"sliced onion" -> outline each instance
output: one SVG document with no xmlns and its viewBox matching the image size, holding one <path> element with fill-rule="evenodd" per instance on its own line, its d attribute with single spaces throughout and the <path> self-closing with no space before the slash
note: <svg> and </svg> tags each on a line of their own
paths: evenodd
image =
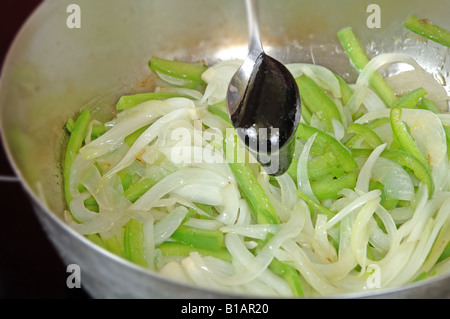
<svg viewBox="0 0 450 319">
<path fill-rule="evenodd" d="M 185 117 L 192 116 L 193 114 L 189 112 L 189 109 L 179 109 L 167 114 L 155 122 L 138 138 L 128 152 L 118 164 L 105 174 L 103 179 L 106 180 L 110 178 L 115 174 L 121 170 L 132 164 L 136 157 L 145 147 L 147 145 L 155 139 L 161 129 L 170 122 L 180 118 Z"/>
<path fill-rule="evenodd" d="M 308 139 L 299 158 L 297 169 L 297 178 L 298 188 L 306 195 L 311 199 L 318 202 L 318 200 L 312 191 L 308 176 L 307 166 L 309 159 L 310 150 L 317 134 L 317 133 Z"/>
<path fill-rule="evenodd" d="M 356 189 L 361 191 L 364 192 L 368 192 L 369 190 L 369 185 L 372 174 L 372 171 L 374 166 L 380 155 L 384 150 L 386 146 L 386 144 L 382 144 L 373 150 L 371 154 L 368 158 L 363 167 L 361 168 L 360 173 L 358 177 L 356 185 Z"/>
<path fill-rule="evenodd" d="M 261 239 L 261 240 L 265 239 L 268 233 L 274 234 L 278 232 L 281 226 L 277 225 L 264 224 L 262 225 L 243 225 L 225 226 L 220 228 L 221 232 L 228 233 L 232 232 L 247 237 L 257 239 Z"/>
<path fill-rule="evenodd" d="M 275 178 L 277 179 L 277 180 L 280 186 L 282 203 L 288 210 L 292 210 L 297 202 L 297 200 L 296 187 L 294 182 L 289 174 L 284 174 Z"/>
<path fill-rule="evenodd" d="M 138 129 L 152 123 L 158 118 L 160 117 L 171 108 L 168 104 L 162 101 L 148 101 L 140 107 L 140 112 L 136 112 L 131 116 L 120 121 L 104 134 L 90 143 L 81 148 L 80 152 L 86 160 L 99 157 L 117 148 L 124 140 L 124 138 Z"/>
<path fill-rule="evenodd" d="M 209 105 L 215 104 L 225 100 L 229 84 L 233 76 L 241 66 L 243 61 L 241 60 L 236 59 L 232 60 L 229 60 L 217 63 L 209 68 L 202 74 L 202 78 L 207 84 L 205 92 L 201 102 L 207 101 Z"/>
<path fill-rule="evenodd" d="M 369 201 L 379 197 L 381 196 L 381 191 L 377 190 L 373 190 L 360 196 L 355 200 L 353 201 L 341 210 L 332 218 L 327 222 L 327 228 L 329 229 L 339 222 L 343 218 L 350 213 L 356 209 L 364 205 Z"/>
<path fill-rule="evenodd" d="M 220 175 L 212 171 L 195 168 L 187 168 L 176 171 L 164 178 L 155 185 L 149 190 L 138 200 L 134 204 L 130 206 L 129 210 L 147 210 L 151 209 L 158 199 L 184 185 L 195 183 L 207 185 L 218 186 L 224 187 L 228 182 Z"/>
<path fill-rule="evenodd" d="M 399 165 L 386 158 L 379 157 L 375 164 L 373 168 L 372 175 L 372 179 L 379 181 L 384 185 L 384 189 L 388 197 L 392 199 L 405 200 L 412 200 L 414 196 L 415 192 L 413 183 L 410 175 Z"/>
<path fill-rule="evenodd" d="M 407 63 L 413 65 L 417 65 L 414 59 L 407 55 L 395 53 L 390 53 L 388 54 L 381 54 L 370 60 L 364 68 L 360 73 L 357 80 L 355 89 L 353 94 L 349 101 L 347 106 L 353 114 L 355 113 L 366 97 L 371 77 L 378 69 L 386 65 L 397 63 Z"/>
<path fill-rule="evenodd" d="M 174 211 L 170 213 L 163 219 L 154 225 L 153 229 L 154 241 L 154 246 L 158 246 L 164 242 L 171 237 L 173 233 L 177 230 L 186 216 L 188 212 L 187 208 L 183 206 L 178 206 Z"/>
<path fill-rule="evenodd" d="M 291 64 L 287 64 L 286 67 L 292 74 L 294 78 L 297 78 L 304 74 L 313 80 L 318 85 L 324 89 L 332 93 L 334 97 L 339 98 L 341 97 L 341 91 L 339 82 L 336 76 L 328 69 L 318 65 L 312 64 L 296 63 Z"/>
</svg>

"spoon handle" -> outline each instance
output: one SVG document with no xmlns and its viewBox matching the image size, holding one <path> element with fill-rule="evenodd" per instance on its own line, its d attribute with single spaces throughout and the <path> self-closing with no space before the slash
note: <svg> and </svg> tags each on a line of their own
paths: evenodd
<svg viewBox="0 0 450 319">
<path fill-rule="evenodd" d="M 261 41 L 259 26 L 258 7 L 258 0 L 246 0 L 247 15 L 249 32 L 249 56 L 255 60 L 263 51 L 263 47 Z"/>
</svg>

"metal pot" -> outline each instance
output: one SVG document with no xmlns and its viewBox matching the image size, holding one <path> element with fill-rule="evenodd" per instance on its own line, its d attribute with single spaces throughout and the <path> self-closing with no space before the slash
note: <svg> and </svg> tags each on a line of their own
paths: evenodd
<svg viewBox="0 0 450 319">
<path fill-rule="evenodd" d="M 66 264 L 79 264 L 82 274 L 82 285 L 91 296 L 98 298 L 185 298 L 220 298 L 239 297 L 226 293 L 196 288 L 175 282 L 140 268 L 101 249 L 66 226 L 62 218 L 64 210 L 61 163 L 65 121 L 83 107 L 88 107 L 95 117 L 105 120 L 111 116 L 112 106 L 121 94 L 151 89 L 154 83 L 146 64 L 152 55 L 190 61 L 205 59 L 208 64 L 224 58 L 245 57 L 247 36 L 245 6 L 242 0 L 132 0 L 78 0 L 75 9 L 68 0 L 48 1 L 44 2 L 25 24 L 11 48 L 4 66 L 0 92 L 1 122 L 4 143 L 12 164 L 32 199 L 39 220 Z M 313 62 L 326 66 L 350 80 L 356 76 L 337 40 L 336 32 L 345 26 L 352 26 L 371 55 L 383 52 L 405 52 L 413 56 L 427 69 L 448 82 L 449 56 L 449 51 L 441 46 L 412 39 L 402 25 L 409 15 L 415 14 L 432 19 L 436 24 L 450 28 L 450 23 L 447 16 L 450 1 L 430 0 L 377 1 L 380 25 L 374 24 L 373 1 L 347 0 L 287 0 L 277 1 L 261 0 L 262 34 L 266 50 L 283 62 Z M 381 297 L 385 298 L 436 297 L 450 298 L 450 275 L 422 281 L 403 288 L 342 296 L 347 297 Z"/>
</svg>

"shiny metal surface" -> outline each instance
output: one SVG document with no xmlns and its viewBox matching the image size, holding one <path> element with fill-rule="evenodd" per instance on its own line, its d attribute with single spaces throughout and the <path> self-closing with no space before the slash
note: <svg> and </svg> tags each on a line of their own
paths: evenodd
<svg viewBox="0 0 450 319">
<path fill-rule="evenodd" d="M 50 238 L 67 264 L 77 263 L 83 271 L 83 285 L 93 297 L 102 298 L 130 297 L 139 298 L 218 298 L 236 297 L 226 293 L 209 291 L 179 284 L 143 270 L 99 248 L 71 230 L 62 221 L 64 206 L 62 191 L 61 152 L 64 139 L 63 127 L 67 118 L 83 107 L 88 107 L 97 118 L 109 119 L 113 104 L 121 94 L 151 89 L 154 83 L 146 64 L 152 55 L 189 61 L 204 60 L 208 63 L 227 58 L 245 57 L 247 40 L 244 2 L 239 0 L 132 0 L 77 0 L 81 10 L 81 29 L 67 28 L 67 8 L 72 2 L 65 0 L 47 0 L 32 16 L 19 34 L 10 51 L 4 67 L 0 90 L 0 111 L 3 142 L 16 171 L 34 201 L 36 213 Z M 426 69 L 443 78 L 448 92 L 450 62 L 448 49 L 418 41 L 400 25 L 411 13 L 428 17 L 444 27 L 450 28 L 447 14 L 450 1 L 377 1 L 381 8 L 382 28 L 369 29 L 366 24 L 369 14 L 366 10 L 371 1 L 350 0 L 340 1 L 261 0 L 261 30 L 266 51 L 282 62 L 313 62 L 326 66 L 348 79 L 354 78 L 355 74 L 338 43 L 335 34 L 340 29 L 351 24 L 371 55 L 383 52 L 406 52 L 416 58 Z M 381 297 L 385 298 L 450 297 L 450 276 L 423 281 L 407 287 L 389 291 L 369 292 L 341 297 Z"/>
</svg>

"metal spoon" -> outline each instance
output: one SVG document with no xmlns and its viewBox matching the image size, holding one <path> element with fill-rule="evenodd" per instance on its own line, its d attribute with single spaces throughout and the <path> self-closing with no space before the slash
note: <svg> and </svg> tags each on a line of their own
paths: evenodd
<svg viewBox="0 0 450 319">
<path fill-rule="evenodd" d="M 286 172 L 292 161 L 295 140 L 294 136 L 300 119 L 301 107 L 300 97 L 297 85 L 292 75 L 282 63 L 269 56 L 265 53 L 261 42 L 257 12 L 257 0 L 246 0 L 249 31 L 249 52 L 241 67 L 232 78 L 228 88 L 227 97 L 227 109 L 232 123 L 236 130 L 238 135 L 248 149 L 256 158 L 270 175 L 280 175 Z"/>
</svg>

